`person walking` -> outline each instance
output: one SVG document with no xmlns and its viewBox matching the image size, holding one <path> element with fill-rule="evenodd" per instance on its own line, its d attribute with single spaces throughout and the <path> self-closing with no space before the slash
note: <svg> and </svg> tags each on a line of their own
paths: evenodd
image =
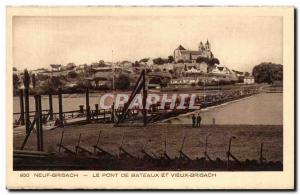
<svg viewBox="0 0 300 195">
<path fill-rule="evenodd" d="M 192 116 L 192 127 L 196 127 L 196 117 L 194 113 Z"/>
<path fill-rule="evenodd" d="M 197 119 L 197 122 L 196 127 L 200 127 L 201 121 L 202 119 L 200 115 L 198 113 L 197 117 L 196 121 Z"/>
</svg>

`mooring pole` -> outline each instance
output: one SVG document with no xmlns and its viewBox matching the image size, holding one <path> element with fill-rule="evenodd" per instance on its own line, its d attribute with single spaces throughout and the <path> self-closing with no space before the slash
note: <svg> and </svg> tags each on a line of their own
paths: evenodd
<svg viewBox="0 0 300 195">
<path fill-rule="evenodd" d="M 106 110 L 104 108 L 103 111 L 104 122 L 106 122 Z"/>
<path fill-rule="evenodd" d="M 23 91 L 21 88 L 19 92 L 20 100 L 20 114 L 21 112 L 20 119 L 20 124 L 23 125 L 25 124 L 24 117 L 24 104 Z"/>
<path fill-rule="evenodd" d="M 75 147 L 76 155 L 77 156 L 78 151 L 81 139 L 81 134 L 80 132 L 77 144 Z"/>
<path fill-rule="evenodd" d="M 146 83 L 145 70 L 143 70 L 143 78 L 142 76 L 143 82 L 143 103 L 142 101 L 143 105 L 143 121 L 145 127 L 147 124 L 147 113 L 146 106 L 147 94 Z"/>
<path fill-rule="evenodd" d="M 205 149 L 204 153 L 205 157 L 208 161 L 212 162 L 212 160 L 209 156 L 208 153 L 207 149 L 208 151 L 208 137 L 211 135 L 209 134 L 208 134 L 205 139 Z"/>
<path fill-rule="evenodd" d="M 35 100 L 35 107 L 36 111 L 35 114 L 36 124 L 36 128 L 37 144 L 37 149 L 38 151 L 42 150 L 40 148 L 40 126 L 41 120 L 40 122 L 39 103 L 39 95 L 36 95 L 34 96 Z"/>
<path fill-rule="evenodd" d="M 42 106 L 42 99 L 40 95 L 39 96 L 39 113 L 38 111 L 39 117 L 40 118 L 39 121 L 40 121 L 39 126 L 40 126 L 39 129 L 40 133 L 39 131 L 39 137 L 40 151 L 44 151 L 43 142 L 43 121 Z"/>
<path fill-rule="evenodd" d="M 53 94 L 49 93 L 49 120 L 53 120 L 53 106 L 52 99 L 52 95 Z"/>
<path fill-rule="evenodd" d="M 232 139 L 235 139 L 237 137 L 233 136 L 231 138 L 230 136 L 229 142 L 227 154 L 227 170 L 229 167 L 229 162 L 231 154 L 231 145 Z"/>
<path fill-rule="evenodd" d="M 62 144 L 64 133 L 64 131 L 62 131 L 62 133 L 59 146 L 59 152 L 60 152 Z"/>
<path fill-rule="evenodd" d="M 26 134 L 29 134 L 30 130 L 29 127 L 30 129 L 30 123 L 29 108 L 29 89 L 25 87 L 24 89 L 25 103 L 25 122 L 26 130 Z"/>
<path fill-rule="evenodd" d="M 96 117 L 98 120 L 99 109 L 99 105 L 97 104 L 95 104 L 95 111 Z"/>
<path fill-rule="evenodd" d="M 263 153 L 263 143 L 261 143 L 260 154 L 260 164 L 263 164 L 264 160 Z"/>
<path fill-rule="evenodd" d="M 99 105 L 97 104 L 95 104 L 95 113 L 98 114 L 99 112 Z"/>
<path fill-rule="evenodd" d="M 208 138 L 209 135 L 207 135 L 205 141 L 205 154 L 207 154 L 207 150 Z"/>
<path fill-rule="evenodd" d="M 79 105 L 79 113 L 82 114 L 84 113 L 84 106 L 83 105 Z"/>
<path fill-rule="evenodd" d="M 114 124 L 115 122 L 115 112 L 114 107 L 115 109 L 114 103 L 114 101 L 111 107 L 111 120 Z"/>
<path fill-rule="evenodd" d="M 59 115 L 60 125 L 63 126 L 64 125 L 63 114 L 62 98 L 62 91 L 60 87 L 58 90 L 58 99 L 59 103 L 58 101 L 59 105 Z"/>
<path fill-rule="evenodd" d="M 90 122 L 90 112 L 89 97 L 89 88 L 87 88 L 86 91 L 86 121 L 89 122 Z"/>
</svg>

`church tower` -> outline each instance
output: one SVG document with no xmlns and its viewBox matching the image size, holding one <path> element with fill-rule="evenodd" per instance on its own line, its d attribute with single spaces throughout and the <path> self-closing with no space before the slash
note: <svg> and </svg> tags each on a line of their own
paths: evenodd
<svg viewBox="0 0 300 195">
<path fill-rule="evenodd" d="M 210 50 L 210 44 L 208 40 L 207 41 L 205 44 L 205 48 L 206 50 Z"/>
<path fill-rule="evenodd" d="M 203 51 L 204 50 L 204 46 L 202 40 L 199 44 L 198 49 L 199 51 Z"/>
</svg>

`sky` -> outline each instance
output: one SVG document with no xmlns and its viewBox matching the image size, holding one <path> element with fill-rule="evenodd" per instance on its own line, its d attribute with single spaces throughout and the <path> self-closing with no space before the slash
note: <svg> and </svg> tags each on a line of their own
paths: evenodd
<svg viewBox="0 0 300 195">
<path fill-rule="evenodd" d="M 66 64 L 70 62 L 77 64 L 89 64 L 100 60 L 109 61 L 121 61 L 126 60 L 133 61 L 148 57 L 153 58 L 160 57 L 167 58 L 180 44 L 187 49 L 193 50 L 197 50 L 200 41 L 206 42 L 207 39 L 211 44 L 211 49 L 215 57 L 219 59 L 220 63 L 234 70 L 247 71 L 251 71 L 254 66 L 262 62 L 266 62 L 283 63 L 283 30 L 282 17 L 263 17 L 243 16 L 239 17 L 229 16 L 208 16 L 206 17 L 200 16 L 113 16 L 51 17 L 41 17 L 19 16 L 13 18 L 13 59 L 14 67 L 20 70 L 25 69 L 49 68 L 49 64 Z"/>
</svg>

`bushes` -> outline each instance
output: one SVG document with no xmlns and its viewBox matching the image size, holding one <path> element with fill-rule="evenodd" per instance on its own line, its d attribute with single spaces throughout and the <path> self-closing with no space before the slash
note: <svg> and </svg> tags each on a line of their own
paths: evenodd
<svg viewBox="0 0 300 195">
<path fill-rule="evenodd" d="M 169 62 L 169 59 L 164 59 L 160 57 L 153 59 L 153 63 L 159 65 L 161 65 Z"/>
<path fill-rule="evenodd" d="M 220 64 L 219 59 L 215 58 L 210 58 L 202 57 L 198 57 L 196 60 L 197 63 L 201 63 L 204 62 L 209 65 L 211 66 L 216 64 Z"/>
<path fill-rule="evenodd" d="M 205 83 L 201 80 L 199 80 L 198 85 L 201 86 L 205 86 L 203 85 L 207 86 L 211 86 L 224 85 L 228 85 L 233 84 L 236 82 L 232 80 L 222 80 L 222 79 L 218 81 L 206 81 Z"/>
<path fill-rule="evenodd" d="M 126 90 L 130 87 L 130 81 L 128 76 L 121 74 L 116 80 L 115 86 L 117 88 L 115 89 Z"/>
</svg>

